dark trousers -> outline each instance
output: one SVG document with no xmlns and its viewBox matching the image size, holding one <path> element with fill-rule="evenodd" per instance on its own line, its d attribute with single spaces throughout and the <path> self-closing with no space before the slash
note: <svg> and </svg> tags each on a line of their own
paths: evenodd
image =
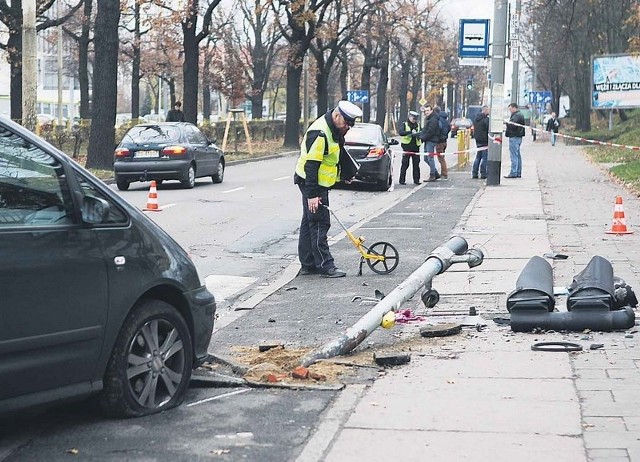
<svg viewBox="0 0 640 462">
<path fill-rule="evenodd" d="M 413 179 L 414 183 L 420 183 L 420 157 L 419 153 L 417 153 L 412 155 L 404 154 L 403 153 L 402 160 L 399 180 L 401 183 L 405 183 L 406 177 L 406 173 L 410 162 L 412 162 L 412 169 Z"/>
<path fill-rule="evenodd" d="M 308 208 L 307 198 L 304 192 L 304 185 L 299 185 L 302 197 L 302 205 L 303 211 L 299 234 L 298 253 L 299 259 L 303 268 L 311 269 L 315 269 L 321 272 L 325 272 L 335 267 L 334 259 L 331 254 L 329 248 L 327 235 L 331 225 L 330 220 L 330 212 L 324 207 L 320 206 L 315 213 L 311 213 Z M 323 205 L 329 206 L 329 189 L 322 188 L 320 198 Z"/>
</svg>

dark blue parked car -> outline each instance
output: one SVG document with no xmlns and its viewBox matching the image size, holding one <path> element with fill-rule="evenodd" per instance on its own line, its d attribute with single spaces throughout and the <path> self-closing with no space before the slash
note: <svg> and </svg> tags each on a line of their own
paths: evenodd
<svg viewBox="0 0 640 462">
<path fill-rule="evenodd" d="M 131 128 L 125 135 L 116 149 L 114 159 L 114 171 L 117 187 L 121 190 L 127 190 L 131 182 L 155 180 L 160 183 L 165 180 L 180 180 L 184 188 L 193 188 L 197 177 L 210 177 L 214 183 L 221 183 L 224 177 L 225 161 L 222 151 L 193 124 L 180 122 L 163 122 L 137 125 Z"/>
</svg>

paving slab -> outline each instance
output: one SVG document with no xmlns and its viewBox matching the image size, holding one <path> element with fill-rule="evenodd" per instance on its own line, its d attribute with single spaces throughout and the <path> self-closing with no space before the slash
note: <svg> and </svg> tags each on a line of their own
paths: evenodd
<svg viewBox="0 0 640 462">
<path fill-rule="evenodd" d="M 392 431 L 348 428 L 343 430 L 325 461 L 330 462 L 364 461 L 373 462 L 387 462 L 392 460 L 454 462 L 466 461 L 519 462 L 561 461 L 566 462 L 585 462 L 586 458 L 581 439 L 568 436 L 524 434 L 508 434 L 481 432 L 440 431 L 434 432 L 412 431 Z"/>
</svg>

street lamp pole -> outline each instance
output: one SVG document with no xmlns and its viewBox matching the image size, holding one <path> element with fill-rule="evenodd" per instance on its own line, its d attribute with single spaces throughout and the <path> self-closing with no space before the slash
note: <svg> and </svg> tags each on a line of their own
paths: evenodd
<svg viewBox="0 0 640 462">
<path fill-rule="evenodd" d="M 504 85 L 506 50 L 506 35 L 508 12 L 508 0 L 494 0 L 494 27 L 492 41 L 492 64 L 491 73 L 492 83 L 491 88 L 489 142 L 487 169 L 487 185 L 500 185 L 502 144 L 493 142 L 492 139 L 500 138 L 502 133 L 504 114 Z"/>
</svg>

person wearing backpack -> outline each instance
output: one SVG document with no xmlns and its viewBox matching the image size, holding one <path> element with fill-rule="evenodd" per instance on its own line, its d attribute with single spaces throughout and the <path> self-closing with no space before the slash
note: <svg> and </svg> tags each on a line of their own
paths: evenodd
<svg viewBox="0 0 640 462">
<path fill-rule="evenodd" d="M 440 140 L 436 146 L 436 151 L 438 154 L 438 159 L 441 169 L 441 175 L 442 179 L 448 179 L 448 170 L 445 157 L 445 153 L 447 145 L 448 137 L 450 130 L 450 124 L 447 112 L 446 112 L 437 106 L 433 110 L 438 114 L 438 123 L 440 136 Z"/>
</svg>

